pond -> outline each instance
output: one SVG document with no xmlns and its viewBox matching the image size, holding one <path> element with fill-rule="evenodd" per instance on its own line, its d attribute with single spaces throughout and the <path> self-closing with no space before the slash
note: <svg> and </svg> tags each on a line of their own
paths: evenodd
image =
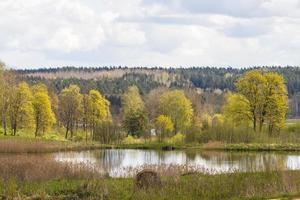
<svg viewBox="0 0 300 200">
<path fill-rule="evenodd" d="M 168 151 L 146 150 L 116 149 L 105 149 L 101 150 L 96 150 L 76 152 L 62 152 L 51 154 L 57 162 L 67 162 L 73 164 L 83 163 L 99 171 L 104 172 L 113 177 L 122 177 L 131 176 L 139 169 L 146 167 L 160 167 L 174 169 L 177 167 L 183 169 L 190 169 L 208 173 L 226 173 L 238 171 L 246 172 L 255 171 L 275 170 L 296 169 L 300 169 L 300 153 L 265 152 L 234 152 L 212 151 L 202 151 L 198 150 L 188 151 L 184 150 Z"/>
</svg>

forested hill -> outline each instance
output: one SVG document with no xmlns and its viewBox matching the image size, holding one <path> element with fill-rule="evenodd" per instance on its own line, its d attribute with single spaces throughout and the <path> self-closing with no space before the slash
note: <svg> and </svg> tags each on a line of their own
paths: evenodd
<svg viewBox="0 0 300 200">
<path fill-rule="evenodd" d="M 254 69 L 260 69 L 268 71 L 274 71 L 282 74 L 285 78 L 289 94 L 289 96 L 292 96 L 300 91 L 300 67 L 293 67 L 289 66 L 285 67 L 259 67 L 238 69 L 234 68 L 195 67 L 189 68 L 147 68 L 137 67 L 133 68 L 123 67 L 109 67 L 87 68 L 64 67 L 62 68 L 47 68 L 24 70 L 17 70 L 28 83 L 45 82 L 51 89 L 58 92 L 67 85 L 74 84 L 79 85 L 83 92 L 87 91 L 90 89 L 98 89 L 107 95 L 119 95 L 130 85 L 134 84 L 138 86 L 142 94 L 147 94 L 150 90 L 160 86 L 164 86 L 172 88 L 179 88 L 194 87 L 204 89 L 217 89 L 226 90 L 224 89 L 234 90 L 235 88 L 234 84 L 237 78 L 241 76 L 246 71 Z"/>
</svg>

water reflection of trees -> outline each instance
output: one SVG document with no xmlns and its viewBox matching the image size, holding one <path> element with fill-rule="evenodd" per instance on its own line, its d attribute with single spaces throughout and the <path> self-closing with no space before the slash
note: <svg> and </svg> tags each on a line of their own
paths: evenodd
<svg viewBox="0 0 300 200">
<path fill-rule="evenodd" d="M 282 170 L 287 168 L 287 160 L 289 154 L 285 154 L 266 152 L 232 152 L 210 151 L 167 151 L 145 150 L 117 150 L 111 149 L 107 150 L 92 151 L 80 156 L 83 156 L 90 159 L 97 168 L 107 172 L 117 171 L 127 167 L 131 167 L 134 168 L 143 165 L 184 165 L 188 166 L 197 165 L 206 169 L 217 170 L 221 170 L 225 172 L 229 170 L 236 169 L 240 171 L 251 171 L 274 170 Z"/>
<path fill-rule="evenodd" d="M 199 154 L 203 159 L 204 159 L 213 163 L 217 165 L 220 165 L 226 163 L 229 165 L 236 165 L 239 171 L 257 171 L 278 170 L 282 170 L 286 169 L 287 155 L 275 153 L 265 152 L 259 152 L 261 153 L 253 152 L 224 152 L 204 151 Z"/>
<path fill-rule="evenodd" d="M 92 151 L 92 154 L 91 154 L 97 161 L 97 165 L 104 169 L 105 171 L 109 171 L 113 169 L 121 167 L 122 161 L 123 161 L 125 156 L 125 152 L 122 150 L 103 150 L 99 151 Z"/>
</svg>

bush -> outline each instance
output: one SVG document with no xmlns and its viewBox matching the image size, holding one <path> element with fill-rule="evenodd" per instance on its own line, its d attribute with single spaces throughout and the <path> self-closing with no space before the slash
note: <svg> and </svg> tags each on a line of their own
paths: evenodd
<svg viewBox="0 0 300 200">
<path fill-rule="evenodd" d="M 59 135 L 51 134 L 46 134 L 42 136 L 43 139 L 50 140 L 63 140 Z"/>
<path fill-rule="evenodd" d="M 125 144 L 138 144 L 143 142 L 139 139 L 132 137 L 134 136 L 128 135 L 127 137 L 123 139 L 122 143 Z"/>
<path fill-rule="evenodd" d="M 83 141 L 84 137 L 83 139 L 83 136 L 79 135 L 77 135 L 73 137 L 72 140 L 72 141 L 77 142 Z"/>
<path fill-rule="evenodd" d="M 185 135 L 182 134 L 182 133 L 178 133 L 169 139 L 169 143 L 178 144 L 183 144 L 185 140 Z"/>
<path fill-rule="evenodd" d="M 253 142 L 256 138 L 257 140 L 257 135 L 255 135 L 255 132 L 249 127 L 244 126 L 234 127 L 232 125 L 228 124 L 224 124 L 222 125 L 218 125 L 202 132 L 198 142 L 203 142 L 205 143 L 209 141 L 220 141 L 228 143 L 246 143 Z"/>
<path fill-rule="evenodd" d="M 299 123 L 289 124 L 288 124 L 286 128 L 287 132 L 292 133 L 299 133 L 300 135 L 300 123 L 298 122 Z"/>
</svg>

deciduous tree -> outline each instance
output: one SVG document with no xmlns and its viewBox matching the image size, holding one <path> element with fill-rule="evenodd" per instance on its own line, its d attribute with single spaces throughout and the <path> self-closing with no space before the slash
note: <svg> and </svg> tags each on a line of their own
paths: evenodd
<svg viewBox="0 0 300 200">
<path fill-rule="evenodd" d="M 19 84 L 15 90 L 13 90 L 13 93 L 10 100 L 9 106 L 10 120 L 12 132 L 12 135 L 16 135 L 18 127 L 29 127 L 31 124 L 33 120 L 32 96 L 31 91 L 27 83 L 23 82 Z"/>
<path fill-rule="evenodd" d="M 268 130 L 269 134 L 272 134 L 274 130 L 279 130 L 284 126 L 286 115 L 288 108 L 288 103 L 287 90 L 285 85 L 284 78 L 280 75 L 276 73 L 267 73 L 265 76 L 267 80 L 266 93 L 265 91 L 266 96 L 265 117 L 265 119 L 268 125 Z"/>
<path fill-rule="evenodd" d="M 250 104 L 247 98 L 244 96 L 240 94 L 231 94 L 231 93 L 227 95 L 225 104 L 223 108 L 224 115 L 226 120 L 230 120 L 231 121 L 236 125 L 247 124 L 253 120 L 253 117 L 251 111 Z"/>
<path fill-rule="evenodd" d="M 60 119 L 66 129 L 65 137 L 67 140 L 69 131 L 70 131 L 71 135 L 71 137 L 73 137 L 75 126 L 78 122 L 80 118 L 82 101 L 82 96 L 80 92 L 80 88 L 76 85 L 70 85 L 70 86 L 62 90 L 59 96 L 59 111 Z"/>
<path fill-rule="evenodd" d="M 262 128 L 263 117 L 265 114 L 264 110 L 265 104 L 265 100 L 266 102 L 264 91 L 265 93 L 266 88 L 265 88 L 267 83 L 266 79 L 263 74 L 263 72 L 257 70 L 253 70 L 248 72 L 243 76 L 243 77 L 238 80 L 236 85 L 239 93 L 245 96 L 245 98 L 249 101 L 250 111 L 252 114 L 253 129 L 256 131 L 257 129 L 257 125 L 259 122 L 259 127 Z"/>
<path fill-rule="evenodd" d="M 9 70 L 5 69 L 5 64 L 1 62 L 0 63 L 0 105 L 1 119 L 4 135 L 7 135 L 7 126 L 9 119 L 9 112 L 8 114 L 9 108 L 9 104 L 10 104 L 13 93 L 16 87 L 16 82 L 15 73 L 11 70 Z"/>
<path fill-rule="evenodd" d="M 32 101 L 34 113 L 35 129 L 35 136 L 36 138 L 41 130 L 44 134 L 44 132 L 53 125 L 56 121 L 56 119 L 53 111 L 52 110 L 50 96 L 49 98 L 47 87 L 43 84 L 37 84 L 32 87 L 33 100 Z"/>
<path fill-rule="evenodd" d="M 170 133 L 172 133 L 174 129 L 174 126 L 172 121 L 169 116 L 161 115 L 156 119 L 156 123 L 155 123 L 158 136 L 159 136 L 159 141 L 161 142 L 165 137 L 170 135 Z"/>
<path fill-rule="evenodd" d="M 175 91 L 170 91 L 163 94 L 160 99 L 160 103 L 159 107 L 162 114 L 167 116 L 170 117 L 174 125 L 174 130 L 175 134 L 179 131 L 183 131 L 191 125 L 191 121 L 193 116 L 193 109 L 190 101 L 185 95 L 183 91 L 177 90 L 173 90 Z"/>
<path fill-rule="evenodd" d="M 257 128 L 257 124 L 259 124 L 259 130 L 262 131 L 263 126 L 266 122 L 268 125 L 268 132 L 271 134 L 275 129 L 279 130 L 283 126 L 287 111 L 287 90 L 285 85 L 284 78 L 280 75 L 276 73 L 272 72 L 266 72 L 255 70 L 246 73 L 243 77 L 238 80 L 237 84 L 237 89 L 239 93 L 245 97 L 249 103 L 249 110 L 251 114 L 251 119 L 253 123 L 253 128 L 256 132 Z"/>
<path fill-rule="evenodd" d="M 148 121 L 143 100 L 142 99 L 136 86 L 132 86 L 127 89 L 127 90 L 122 96 L 122 108 L 123 120 L 123 124 L 125 128 L 130 135 L 136 136 L 140 136 L 144 134 L 146 130 L 147 126 L 147 121 Z"/>
<path fill-rule="evenodd" d="M 99 91 L 95 90 L 90 90 L 88 95 L 84 100 L 84 106 L 87 110 L 85 111 L 88 124 L 90 125 L 93 140 L 95 138 L 94 131 L 97 125 L 98 125 L 103 122 L 107 122 L 111 121 L 111 116 L 109 108 L 110 103 L 109 102 Z"/>
</svg>

